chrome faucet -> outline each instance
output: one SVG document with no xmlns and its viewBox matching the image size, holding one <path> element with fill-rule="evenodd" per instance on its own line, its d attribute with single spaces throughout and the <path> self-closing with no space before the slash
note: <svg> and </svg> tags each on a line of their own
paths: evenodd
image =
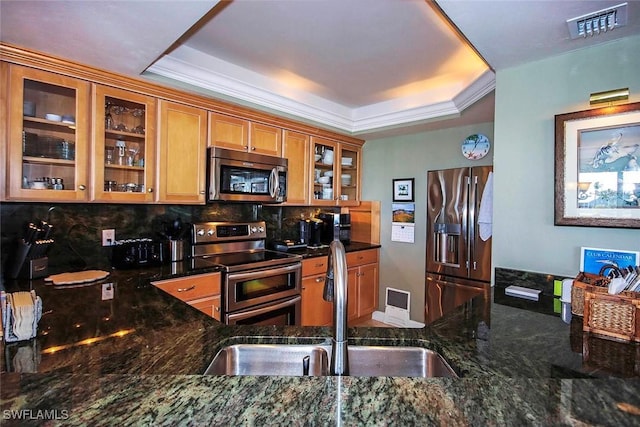
<svg viewBox="0 0 640 427">
<path fill-rule="evenodd" d="M 334 326 L 334 335 L 332 341 L 332 351 L 330 369 L 332 375 L 348 375 L 347 317 L 347 272 L 346 253 L 341 240 L 335 239 L 330 244 L 327 273 L 323 293 L 323 297 L 325 301 L 333 302 Z"/>
</svg>

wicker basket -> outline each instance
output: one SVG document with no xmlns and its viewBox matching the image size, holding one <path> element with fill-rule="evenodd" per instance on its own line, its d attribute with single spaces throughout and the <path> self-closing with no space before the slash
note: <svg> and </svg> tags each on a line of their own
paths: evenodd
<svg viewBox="0 0 640 427">
<path fill-rule="evenodd" d="M 636 292 L 625 291 L 615 295 L 608 294 L 608 288 L 602 284 L 608 284 L 608 280 L 602 276 L 581 274 L 574 281 L 572 292 L 572 313 L 583 316 L 583 331 L 597 335 L 603 338 L 627 342 L 632 341 L 640 342 L 640 293 Z"/>
<path fill-rule="evenodd" d="M 592 289 L 603 288 L 606 293 L 608 290 L 609 279 L 599 275 L 581 272 L 574 280 L 571 292 L 571 310 L 573 315 L 579 316 L 583 316 L 584 310 L 584 301 L 585 291 L 587 288 Z"/>
</svg>

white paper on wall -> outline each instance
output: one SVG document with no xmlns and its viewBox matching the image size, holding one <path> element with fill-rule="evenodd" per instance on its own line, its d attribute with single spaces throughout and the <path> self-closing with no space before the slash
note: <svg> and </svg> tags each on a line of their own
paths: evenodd
<svg viewBox="0 0 640 427">
<path fill-rule="evenodd" d="M 394 241 L 399 242 L 414 243 L 415 239 L 415 224 L 405 223 L 392 223 L 392 233 L 391 240 Z"/>
</svg>

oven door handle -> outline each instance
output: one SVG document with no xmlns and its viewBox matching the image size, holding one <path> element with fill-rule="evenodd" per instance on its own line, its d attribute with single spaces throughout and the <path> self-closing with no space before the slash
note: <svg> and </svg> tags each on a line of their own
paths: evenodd
<svg viewBox="0 0 640 427">
<path fill-rule="evenodd" d="M 235 323 L 236 321 L 251 317 L 257 316 L 297 304 L 301 301 L 301 296 L 296 296 L 296 297 L 284 300 L 274 304 L 272 303 L 266 305 L 261 307 L 252 308 L 238 313 L 232 313 L 227 315 L 229 323 Z"/>
<path fill-rule="evenodd" d="M 267 272 L 271 275 L 275 275 L 292 272 L 298 271 L 302 268 L 300 263 L 296 263 L 290 265 L 263 269 L 244 272 L 229 273 L 226 279 L 231 280 L 238 281 L 256 278 L 260 278 L 265 276 L 265 272 Z"/>
</svg>

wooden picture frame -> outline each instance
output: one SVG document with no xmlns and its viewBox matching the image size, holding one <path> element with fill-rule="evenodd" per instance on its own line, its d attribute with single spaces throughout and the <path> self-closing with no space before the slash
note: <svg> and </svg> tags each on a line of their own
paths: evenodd
<svg viewBox="0 0 640 427">
<path fill-rule="evenodd" d="M 555 225 L 630 228 L 640 228 L 640 102 L 555 115 Z"/>
<path fill-rule="evenodd" d="M 393 202 L 414 202 L 414 188 L 415 178 L 405 178 L 403 179 L 393 179 Z"/>
</svg>

